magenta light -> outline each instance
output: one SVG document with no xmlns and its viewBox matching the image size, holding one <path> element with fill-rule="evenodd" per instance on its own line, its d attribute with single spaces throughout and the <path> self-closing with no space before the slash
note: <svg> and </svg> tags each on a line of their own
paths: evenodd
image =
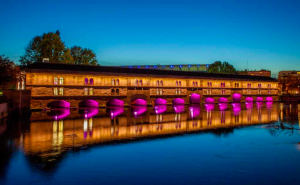
<svg viewBox="0 0 300 185">
<path fill-rule="evenodd" d="M 147 101 L 143 99 L 135 99 L 132 103 L 133 105 L 142 106 L 147 106 Z"/>
<path fill-rule="evenodd" d="M 156 115 L 157 114 L 161 114 L 167 111 L 167 106 L 165 105 L 155 105 L 153 108 L 153 109 Z"/>
<path fill-rule="evenodd" d="M 241 111 L 241 103 L 232 103 L 233 112 L 235 116 L 239 115 L 239 114 Z"/>
<path fill-rule="evenodd" d="M 227 103 L 228 102 L 227 98 L 222 97 L 221 98 L 220 97 L 218 101 L 220 102 L 218 103 Z"/>
<path fill-rule="evenodd" d="M 233 102 L 237 103 L 241 101 L 241 94 L 237 93 L 234 93 L 232 96 Z"/>
<path fill-rule="evenodd" d="M 47 113 L 48 116 L 50 116 L 55 120 L 61 120 L 65 118 L 70 115 L 70 109 L 62 108 L 58 109 L 51 109 L 50 112 Z"/>
<path fill-rule="evenodd" d="M 173 105 L 174 112 L 176 113 L 180 113 L 184 112 L 185 106 L 183 105 Z"/>
<path fill-rule="evenodd" d="M 167 100 L 160 98 L 158 98 L 154 100 L 154 104 L 157 105 L 167 105 Z"/>
<path fill-rule="evenodd" d="M 117 99 L 113 99 L 109 101 L 105 104 L 108 106 L 119 106 L 123 107 L 124 106 L 124 102 L 121 100 Z"/>
<path fill-rule="evenodd" d="M 219 103 L 219 110 L 223 111 L 227 110 L 228 104 L 226 103 Z"/>
<path fill-rule="evenodd" d="M 273 98 L 271 97 L 266 97 L 266 101 L 268 102 L 272 102 L 273 100 Z"/>
<path fill-rule="evenodd" d="M 142 115 L 147 111 L 147 107 L 145 106 L 132 106 L 132 112 L 135 117 L 136 118 L 137 118 Z"/>
<path fill-rule="evenodd" d="M 213 111 L 214 109 L 214 104 L 204 104 L 205 106 L 206 111 Z"/>
<path fill-rule="evenodd" d="M 253 102 L 247 102 L 245 103 L 246 109 L 252 109 L 253 107 Z"/>
<path fill-rule="evenodd" d="M 262 102 L 263 100 L 263 98 L 261 97 L 257 97 L 256 100 L 258 102 Z"/>
<path fill-rule="evenodd" d="M 200 105 L 193 105 L 189 107 L 190 115 L 191 118 L 194 118 L 198 116 L 199 114 L 200 116 L 200 109 L 201 111 Z"/>
<path fill-rule="evenodd" d="M 247 102 L 253 102 L 253 98 L 251 97 L 246 97 L 245 100 Z"/>
<path fill-rule="evenodd" d="M 256 102 L 257 106 L 258 109 L 259 107 L 259 109 L 263 107 L 263 102 L 259 101 L 261 102 Z"/>
<path fill-rule="evenodd" d="M 193 104 L 199 104 L 200 102 L 201 96 L 200 95 L 196 93 L 192 93 L 190 97 L 190 103 Z"/>
<path fill-rule="evenodd" d="M 175 105 L 184 105 L 185 104 L 185 100 L 181 98 L 174 98 L 176 99 L 172 100 L 172 103 Z"/>
<path fill-rule="evenodd" d="M 79 107 L 99 107 L 99 102 L 98 102 L 94 100 L 88 99 L 90 100 L 85 100 L 80 102 L 79 105 Z"/>
<path fill-rule="evenodd" d="M 267 109 L 271 109 L 273 105 L 273 102 L 266 102 L 266 105 Z"/>
<path fill-rule="evenodd" d="M 79 114 L 80 114 L 86 119 L 91 118 L 95 116 L 99 113 L 99 109 L 98 108 L 90 107 L 89 108 L 79 109 Z"/>
<path fill-rule="evenodd" d="M 107 109 L 107 113 L 108 111 L 111 117 L 111 119 L 113 119 L 117 117 L 123 113 L 124 111 L 124 107 L 118 106 L 120 107 L 108 107 Z"/>
<path fill-rule="evenodd" d="M 212 98 L 209 97 L 205 99 L 205 103 L 208 104 L 212 104 L 216 101 Z"/>
<path fill-rule="evenodd" d="M 47 107 L 54 108 L 70 108 L 70 103 L 66 101 L 62 100 L 57 100 L 59 101 L 53 101 L 47 104 Z"/>
</svg>

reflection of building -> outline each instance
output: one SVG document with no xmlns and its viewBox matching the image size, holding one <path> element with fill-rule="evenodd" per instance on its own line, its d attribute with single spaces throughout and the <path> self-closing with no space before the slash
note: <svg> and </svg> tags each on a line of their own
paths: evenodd
<svg viewBox="0 0 300 185">
<path fill-rule="evenodd" d="M 258 71 L 240 71 L 237 73 L 242 74 L 243 74 L 255 76 L 262 76 L 271 77 L 271 71 L 269 70 L 262 69 Z"/>
<path fill-rule="evenodd" d="M 228 101 L 232 101 L 232 95 L 236 93 L 240 95 L 243 102 L 246 97 L 263 97 L 264 101 L 268 95 L 277 101 L 278 89 L 277 81 L 269 77 L 259 76 L 220 74 L 204 73 L 180 71 L 157 70 L 145 69 L 139 69 L 116 67 L 88 66 L 47 63 L 35 63 L 26 67 L 26 89 L 31 91 L 31 108 L 39 108 L 46 107 L 48 103 L 58 100 L 67 100 L 71 105 L 71 107 L 78 107 L 79 102 L 83 100 L 92 99 L 97 101 L 102 106 L 112 99 L 118 99 L 123 101 L 127 105 L 137 98 L 146 100 L 146 103 L 151 104 L 156 98 L 163 98 L 170 104 L 174 98 L 179 98 L 184 99 L 186 103 L 189 103 L 192 92 L 201 96 L 201 101 L 205 98 L 209 97 L 213 99 L 217 102 L 220 97 L 225 97 Z"/>
</svg>

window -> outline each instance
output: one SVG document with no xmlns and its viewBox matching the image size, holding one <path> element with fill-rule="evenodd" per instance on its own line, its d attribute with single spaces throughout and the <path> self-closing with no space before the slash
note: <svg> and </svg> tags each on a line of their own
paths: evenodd
<svg viewBox="0 0 300 185">
<path fill-rule="evenodd" d="M 178 85 L 178 81 L 176 81 L 176 88 Z"/>
<path fill-rule="evenodd" d="M 21 83 L 21 90 L 24 90 L 25 88 L 25 80 L 26 79 L 22 78 Z"/>
<path fill-rule="evenodd" d="M 160 89 L 160 95 L 164 94 L 163 93 L 163 89 Z"/>
<path fill-rule="evenodd" d="M 84 81 L 84 85 L 88 85 L 88 78 L 85 78 Z"/>
<path fill-rule="evenodd" d="M 163 81 L 161 79 L 160 84 L 162 87 L 163 85 Z"/>
<path fill-rule="evenodd" d="M 84 95 L 88 95 L 88 88 L 84 88 Z"/>
<path fill-rule="evenodd" d="M 136 79 L 135 85 L 138 86 L 139 85 L 138 82 L 140 82 Z"/>
<path fill-rule="evenodd" d="M 251 89 L 247 89 L 247 94 L 251 94 Z"/>
<path fill-rule="evenodd" d="M 271 94 L 271 90 L 268 90 L 268 94 Z"/>
<path fill-rule="evenodd" d="M 119 95 L 119 89 L 116 89 L 116 94 Z"/>
<path fill-rule="evenodd" d="M 113 79 L 111 79 L 111 85 L 114 86 L 115 84 L 115 80 Z"/>
<path fill-rule="evenodd" d="M 64 84 L 64 78 L 62 77 L 60 77 L 59 84 L 62 85 Z"/>
<path fill-rule="evenodd" d="M 114 94 L 115 93 L 115 89 L 111 89 L 111 94 Z"/>
<path fill-rule="evenodd" d="M 54 95 L 57 96 L 58 94 L 58 88 L 54 88 L 53 91 L 54 91 Z"/>
<path fill-rule="evenodd" d="M 143 82 L 144 81 L 140 80 L 140 86 L 143 86 Z"/>
<path fill-rule="evenodd" d="M 159 86 L 159 80 L 157 80 L 156 85 L 157 86 Z"/>
<path fill-rule="evenodd" d="M 207 84 L 208 87 L 212 87 L 212 82 L 207 82 L 208 86 Z"/>
<path fill-rule="evenodd" d="M 247 86 L 249 88 L 251 88 L 251 83 L 248 83 Z"/>
<path fill-rule="evenodd" d="M 261 88 L 261 84 L 258 84 L 258 88 Z"/>
<path fill-rule="evenodd" d="M 91 85 L 95 84 L 93 82 L 93 78 L 90 78 L 90 85 Z"/>
<path fill-rule="evenodd" d="M 177 96 L 178 92 L 178 89 L 175 89 L 175 93 Z"/>
<path fill-rule="evenodd" d="M 20 90 L 20 81 L 18 81 L 17 84 L 17 89 Z"/>
<path fill-rule="evenodd" d="M 57 85 L 58 83 L 58 77 L 54 77 L 54 85 Z"/>
<path fill-rule="evenodd" d="M 64 89 L 63 88 L 59 88 L 59 95 L 64 95 Z"/>
<path fill-rule="evenodd" d="M 89 91 L 89 95 L 93 95 L 93 88 L 90 88 Z"/>
<path fill-rule="evenodd" d="M 180 96 L 181 92 L 181 89 L 178 89 L 178 93 Z"/>
<path fill-rule="evenodd" d="M 119 79 L 116 80 L 116 85 L 119 85 Z"/>
<path fill-rule="evenodd" d="M 159 89 L 157 89 L 156 92 L 157 95 L 159 95 Z"/>
</svg>

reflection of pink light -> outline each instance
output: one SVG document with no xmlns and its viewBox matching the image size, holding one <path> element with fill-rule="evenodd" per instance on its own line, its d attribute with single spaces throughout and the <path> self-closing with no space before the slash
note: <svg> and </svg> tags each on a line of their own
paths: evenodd
<svg viewBox="0 0 300 185">
<path fill-rule="evenodd" d="M 252 97 L 248 97 L 244 100 L 247 102 L 253 102 L 253 98 Z"/>
<path fill-rule="evenodd" d="M 62 100 L 57 100 L 59 101 L 53 101 L 47 104 L 47 107 L 56 108 L 54 107 L 61 108 L 70 108 L 70 103 L 66 101 Z"/>
<path fill-rule="evenodd" d="M 190 113 L 191 118 L 195 118 L 196 117 L 200 114 L 200 110 L 201 110 L 199 105 L 193 105 L 189 107 Z"/>
<path fill-rule="evenodd" d="M 167 104 L 167 100 L 160 98 L 158 98 L 154 100 L 154 104 L 157 105 L 166 105 Z"/>
<path fill-rule="evenodd" d="M 184 105 L 185 104 L 185 100 L 181 98 L 176 98 L 171 102 L 175 105 Z"/>
<path fill-rule="evenodd" d="M 212 98 L 209 98 L 209 97 L 205 99 L 205 103 L 208 104 L 212 104 L 216 101 Z"/>
<path fill-rule="evenodd" d="M 124 107 L 109 107 L 108 109 L 107 107 L 107 112 L 108 110 L 111 116 L 111 119 L 113 119 L 118 116 L 122 114 L 124 111 Z"/>
<path fill-rule="evenodd" d="M 123 107 L 124 106 L 124 102 L 121 100 L 117 99 L 113 99 L 107 102 L 107 106 L 119 106 Z"/>
<path fill-rule="evenodd" d="M 241 100 L 241 94 L 237 93 L 235 93 L 232 95 L 233 101 L 233 102 L 237 103 L 235 102 L 240 102 Z"/>
<path fill-rule="evenodd" d="M 199 104 L 200 102 L 201 96 L 200 95 L 196 93 L 192 93 L 190 97 L 190 100 L 191 104 Z"/>
<path fill-rule="evenodd" d="M 133 112 L 133 113 L 137 119 L 137 116 L 141 116 L 142 115 L 147 111 L 147 107 L 145 106 L 132 106 Z"/>
<path fill-rule="evenodd" d="M 241 111 L 241 103 L 232 103 L 233 111 L 233 112 L 235 116 L 239 115 L 239 114 Z"/>
<path fill-rule="evenodd" d="M 268 102 L 272 102 L 273 100 L 273 98 L 271 97 L 266 97 L 266 101 Z"/>
<path fill-rule="evenodd" d="M 51 109 L 51 111 L 46 114 L 49 116 L 50 116 L 55 120 L 60 120 L 65 118 L 70 115 L 70 109 L 60 108 L 62 109 Z"/>
<path fill-rule="evenodd" d="M 263 98 L 261 97 L 257 97 L 256 100 L 258 102 L 262 102 L 263 100 Z"/>
<path fill-rule="evenodd" d="M 79 109 L 79 114 L 83 115 L 85 119 L 91 118 L 95 116 L 99 113 L 99 109 L 98 108 L 94 108 L 90 107 L 90 108 Z"/>
<path fill-rule="evenodd" d="M 205 106 L 206 111 L 213 111 L 214 109 L 214 104 L 204 104 Z"/>
<path fill-rule="evenodd" d="M 219 103 L 219 110 L 223 111 L 227 110 L 228 104 L 226 103 Z"/>
<path fill-rule="evenodd" d="M 245 103 L 246 109 L 252 109 L 253 107 L 253 103 L 251 102 L 247 102 Z"/>
<path fill-rule="evenodd" d="M 227 103 L 228 102 L 227 98 L 222 97 L 221 98 L 220 97 L 218 101 L 220 102 L 218 103 Z"/>
<path fill-rule="evenodd" d="M 94 100 L 85 100 L 79 103 L 79 107 L 99 107 L 99 102 L 98 102 Z"/>
<path fill-rule="evenodd" d="M 142 99 L 136 99 L 131 103 L 134 105 L 142 106 L 146 106 L 147 105 L 147 101 Z"/>
<path fill-rule="evenodd" d="M 273 102 L 266 102 L 266 107 L 269 109 L 271 109 L 273 105 Z"/>
<path fill-rule="evenodd" d="M 263 106 L 263 102 L 256 102 L 257 106 L 257 108 L 262 108 Z"/>
<path fill-rule="evenodd" d="M 167 106 L 165 105 L 155 105 L 157 106 L 153 106 L 155 107 L 153 108 L 156 114 L 161 114 L 167 111 Z"/>
<path fill-rule="evenodd" d="M 173 105 L 174 112 L 176 113 L 180 113 L 184 112 L 184 110 L 185 106 L 183 105 Z"/>
</svg>

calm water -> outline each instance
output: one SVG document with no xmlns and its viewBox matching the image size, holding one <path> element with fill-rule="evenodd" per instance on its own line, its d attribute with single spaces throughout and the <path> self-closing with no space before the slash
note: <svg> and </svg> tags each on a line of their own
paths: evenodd
<svg viewBox="0 0 300 185">
<path fill-rule="evenodd" d="M 36 112 L 17 118 L 17 115 L 0 123 L 0 184 L 124 184 L 300 184 L 300 143 L 299 119 L 298 105 L 294 105 L 279 103 L 230 104 L 193 106 L 171 106 L 119 108 L 67 110 L 63 109 L 44 112 Z M 293 130 L 277 127 L 281 121 L 287 128 L 295 128 Z"/>
</svg>

